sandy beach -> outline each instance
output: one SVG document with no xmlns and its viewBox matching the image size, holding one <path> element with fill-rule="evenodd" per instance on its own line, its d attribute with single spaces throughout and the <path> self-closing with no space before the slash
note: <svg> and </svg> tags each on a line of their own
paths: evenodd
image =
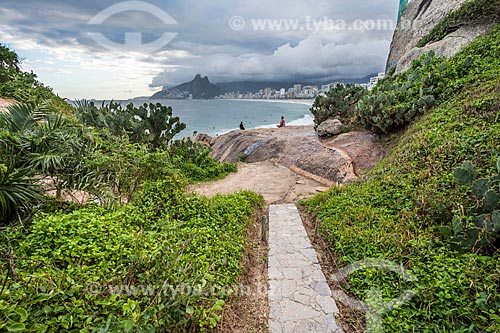
<svg viewBox="0 0 500 333">
<path fill-rule="evenodd" d="M 282 103 L 299 104 L 311 106 L 313 105 L 315 100 L 313 99 L 228 99 L 226 100 L 241 101 L 250 101 L 261 102 L 278 103 Z"/>
</svg>

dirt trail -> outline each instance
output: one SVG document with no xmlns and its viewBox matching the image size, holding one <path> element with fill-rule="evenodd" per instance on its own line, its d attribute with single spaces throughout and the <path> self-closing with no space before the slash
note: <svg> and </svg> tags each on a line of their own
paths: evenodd
<svg viewBox="0 0 500 333">
<path fill-rule="evenodd" d="M 297 174 L 293 172 L 289 169 L 269 161 L 253 163 L 238 163 L 238 173 L 231 174 L 222 180 L 194 185 L 191 189 L 200 194 L 210 197 L 216 194 L 227 194 L 237 192 L 241 190 L 249 190 L 261 194 L 264 198 L 267 204 L 284 203 L 289 203 L 306 198 L 318 193 L 318 190 L 324 190 L 326 185 Z"/>
</svg>

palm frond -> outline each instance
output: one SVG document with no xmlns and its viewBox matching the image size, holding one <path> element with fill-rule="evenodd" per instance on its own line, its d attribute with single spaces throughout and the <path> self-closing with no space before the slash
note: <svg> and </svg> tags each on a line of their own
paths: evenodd
<svg viewBox="0 0 500 333">
<path fill-rule="evenodd" d="M 27 103 L 19 103 L 11 105 L 7 108 L 7 112 L 0 114 L 0 123 L 2 128 L 14 133 L 32 130 L 38 122 L 43 120 L 46 115 L 46 113 L 40 109 L 38 105 L 34 102 L 29 102 Z"/>
<path fill-rule="evenodd" d="M 34 184 L 35 180 L 34 178 L 30 176 L 31 171 L 27 169 L 12 169 L 4 165 L 0 165 L 0 217 L 4 220 L 8 215 L 30 206 L 29 204 L 42 198 L 41 190 L 40 187 Z"/>
</svg>

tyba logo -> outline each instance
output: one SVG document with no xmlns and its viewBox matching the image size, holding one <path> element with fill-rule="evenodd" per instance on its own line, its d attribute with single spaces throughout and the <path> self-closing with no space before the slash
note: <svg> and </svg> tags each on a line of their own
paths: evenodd
<svg viewBox="0 0 500 333">
<path fill-rule="evenodd" d="M 172 41 L 177 35 L 177 33 L 169 32 L 165 32 L 161 37 L 154 41 L 147 43 L 143 43 L 141 32 L 125 32 L 125 43 L 123 44 L 112 41 L 100 33 L 89 32 L 90 37 L 100 45 L 110 50 L 132 51 L 149 53 L 154 52 L 162 48 Z M 177 23 L 169 14 L 157 6 L 141 1 L 125 1 L 111 6 L 103 10 L 91 19 L 87 24 L 92 25 L 101 25 L 107 19 L 114 15 L 129 11 L 136 11 L 148 13 L 160 19 L 165 25 L 176 25 Z"/>
</svg>

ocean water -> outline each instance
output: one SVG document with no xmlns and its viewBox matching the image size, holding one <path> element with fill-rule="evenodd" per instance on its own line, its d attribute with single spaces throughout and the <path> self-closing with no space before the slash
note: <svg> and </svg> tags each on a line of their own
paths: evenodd
<svg viewBox="0 0 500 333">
<path fill-rule="evenodd" d="M 284 116 L 288 126 L 299 125 L 313 125 L 313 117 L 309 110 L 311 106 L 309 102 L 274 101 L 270 102 L 264 101 L 234 100 L 157 100 L 153 101 L 147 100 L 122 101 L 123 106 L 131 102 L 136 106 L 145 103 L 160 103 L 166 106 L 172 106 L 174 116 L 180 117 L 181 122 L 186 123 L 186 129 L 178 135 L 180 137 L 191 136 L 194 131 L 211 135 L 223 134 L 239 128 L 240 121 L 243 121 L 246 129 L 275 127 L 279 123 L 281 116 Z"/>
</svg>

